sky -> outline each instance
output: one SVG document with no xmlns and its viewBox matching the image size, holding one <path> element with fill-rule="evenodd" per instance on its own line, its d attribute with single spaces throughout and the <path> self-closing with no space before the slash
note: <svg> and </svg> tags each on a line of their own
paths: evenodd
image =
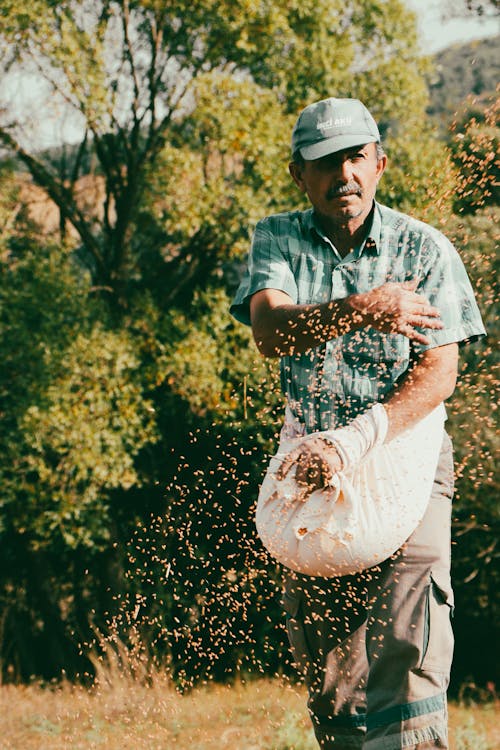
<svg viewBox="0 0 500 750">
<path fill-rule="evenodd" d="M 417 12 L 419 29 L 423 53 L 434 53 L 452 44 L 464 42 L 495 35 L 500 34 L 500 18 L 482 18 L 477 15 L 453 19 L 445 17 L 447 9 L 454 6 L 459 6 L 461 2 L 455 2 L 451 0 L 406 0 L 406 5 Z"/>
</svg>

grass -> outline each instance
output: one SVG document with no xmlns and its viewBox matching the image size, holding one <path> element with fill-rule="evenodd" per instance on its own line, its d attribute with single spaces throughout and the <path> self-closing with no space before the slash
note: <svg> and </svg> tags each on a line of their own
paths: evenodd
<svg viewBox="0 0 500 750">
<path fill-rule="evenodd" d="M 110 679 L 102 680 L 91 690 L 67 684 L 49 687 L 7 685 L 0 687 L 0 750 L 89 750 L 96 747 L 116 750 L 235 750 L 317 750 L 307 715 L 304 687 L 277 678 L 240 682 L 231 686 L 211 685 L 197 688 L 188 694 L 180 695 L 163 675 L 157 675 L 148 686 L 128 676 L 117 673 Z M 491 703 L 467 706 L 456 704 L 450 705 L 451 743 L 452 750 L 494 750 L 500 746 L 500 724 L 497 704 Z"/>
</svg>

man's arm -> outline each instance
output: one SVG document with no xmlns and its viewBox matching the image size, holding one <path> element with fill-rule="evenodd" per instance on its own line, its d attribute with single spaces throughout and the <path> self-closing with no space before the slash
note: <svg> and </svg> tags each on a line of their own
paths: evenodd
<svg viewBox="0 0 500 750">
<path fill-rule="evenodd" d="M 425 345 L 429 343 L 428 338 L 414 327 L 436 329 L 442 328 L 438 310 L 429 304 L 426 298 L 414 291 L 418 281 L 398 283 L 387 283 L 368 292 L 351 295 L 345 298 L 319 304 L 296 305 L 286 293 L 275 289 L 264 289 L 255 293 L 250 300 L 250 312 L 253 334 L 260 352 L 265 356 L 274 357 L 294 353 L 301 353 L 331 339 L 338 337 L 358 328 L 369 326 L 386 333 L 401 333 L 411 340 Z"/>
<path fill-rule="evenodd" d="M 388 417 L 389 424 L 386 442 L 391 440 L 402 432 L 416 424 L 441 403 L 452 395 L 456 383 L 458 367 L 458 343 L 452 343 L 424 351 L 399 383 L 384 404 Z"/>
<path fill-rule="evenodd" d="M 428 350 L 421 354 L 384 403 L 388 418 L 388 430 L 385 442 L 388 442 L 416 424 L 440 404 L 452 395 L 456 382 L 458 366 L 458 346 L 455 342 Z M 322 489 L 331 478 L 334 471 L 339 471 L 342 467 L 341 461 L 334 446 L 317 437 L 310 440 L 287 457 L 279 472 L 280 477 L 284 477 L 292 466 L 296 465 L 296 481 L 304 487 L 304 497 L 316 489 Z"/>
</svg>

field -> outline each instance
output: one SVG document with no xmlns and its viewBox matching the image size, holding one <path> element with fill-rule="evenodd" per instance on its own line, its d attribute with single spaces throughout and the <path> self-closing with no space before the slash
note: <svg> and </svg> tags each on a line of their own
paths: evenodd
<svg viewBox="0 0 500 750">
<path fill-rule="evenodd" d="M 66 684 L 44 688 L 37 685 L 0 687 L 0 750 L 89 750 L 96 747 L 114 750 L 247 750 L 317 750 L 306 712 L 304 687 L 280 679 L 263 679 L 237 683 L 231 686 L 211 685 L 197 688 L 188 694 L 181 695 L 170 685 L 165 677 L 157 676 L 147 686 L 129 677 L 116 675 L 90 690 Z M 451 746 L 454 750 L 495 750 L 500 747 L 500 727 L 498 704 L 490 703 L 464 706 L 454 703 L 450 706 Z"/>
</svg>

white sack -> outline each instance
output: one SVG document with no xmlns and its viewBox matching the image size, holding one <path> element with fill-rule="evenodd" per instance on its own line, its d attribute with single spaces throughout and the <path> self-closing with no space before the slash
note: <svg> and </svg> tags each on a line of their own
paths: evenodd
<svg viewBox="0 0 500 750">
<path fill-rule="evenodd" d="M 309 436 L 297 436 L 289 417 L 282 431 L 278 452 L 272 458 L 260 490 L 256 512 L 257 532 L 267 550 L 279 561 L 289 568 L 308 575 L 327 577 L 352 574 L 371 567 L 390 557 L 406 541 L 423 517 L 430 497 L 443 437 L 443 427 L 446 416 L 445 407 L 441 405 L 416 425 L 389 442 L 373 447 L 357 465 L 337 474 L 329 487 L 313 492 L 304 502 L 296 497 L 300 490 L 295 481 L 295 467 L 291 468 L 284 480 L 277 480 L 275 474 L 285 456 Z"/>
</svg>

